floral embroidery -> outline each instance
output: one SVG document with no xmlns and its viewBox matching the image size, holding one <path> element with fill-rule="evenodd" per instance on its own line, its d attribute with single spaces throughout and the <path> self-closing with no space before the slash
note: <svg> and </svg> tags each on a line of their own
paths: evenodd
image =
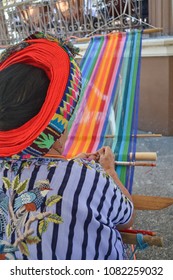
<svg viewBox="0 0 173 280">
<path fill-rule="evenodd" d="M 90 161 L 86 159 L 77 158 L 73 160 L 76 162 L 77 162 L 79 166 L 85 165 L 87 167 L 85 168 L 92 169 L 93 169 L 97 171 L 97 172 L 101 172 L 103 177 L 109 178 L 112 179 L 104 170 L 101 166 L 101 165 L 94 161 L 95 160 L 90 160 Z"/>
<path fill-rule="evenodd" d="M 15 252 L 20 250 L 23 255 L 29 256 L 29 250 L 28 245 L 40 243 L 42 234 L 47 230 L 49 223 L 59 224 L 63 222 L 62 218 L 58 215 L 48 211 L 48 208 L 60 201 L 62 197 L 58 195 L 53 195 L 48 198 L 45 197 L 51 190 L 50 185 L 48 180 L 40 180 L 36 181 L 34 188 L 31 190 L 27 190 L 26 191 L 29 179 L 21 181 L 19 175 L 16 175 L 12 181 L 5 177 L 1 177 L 6 191 L 5 193 L 1 187 L 0 190 L 0 259 L 15 259 Z M 38 222 L 38 235 L 40 236 L 35 235 L 32 225 L 34 222 Z M 29 162 L 25 162 L 22 164 L 22 168 L 29 168 L 31 163 Z M 10 242 L 11 237 L 15 232 L 15 240 L 12 245 Z M 48 169 L 56 165 L 50 162 Z M 5 234 L 8 241 L 4 241 L 3 237 Z M 41 213 L 39 210 L 41 206 L 43 210 Z M 8 214 L 10 217 L 10 221 L 8 224 Z M 28 214 L 32 212 L 32 215 L 28 215 Z"/>
</svg>

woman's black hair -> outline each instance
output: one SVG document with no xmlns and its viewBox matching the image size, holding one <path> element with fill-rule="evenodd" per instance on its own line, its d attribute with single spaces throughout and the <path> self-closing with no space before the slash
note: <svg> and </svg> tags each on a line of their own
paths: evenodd
<svg viewBox="0 0 173 280">
<path fill-rule="evenodd" d="M 49 84 L 49 80 L 45 72 L 41 69 L 27 64 L 18 63 L 10 66 L 0 71 L 0 130 L 5 131 L 17 128 L 19 127 L 28 121 L 33 117 L 38 114 L 44 102 L 48 88 Z"/>
</svg>

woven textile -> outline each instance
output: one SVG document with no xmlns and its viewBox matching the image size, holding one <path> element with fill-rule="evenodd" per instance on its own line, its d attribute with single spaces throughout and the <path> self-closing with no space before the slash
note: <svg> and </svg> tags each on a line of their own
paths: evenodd
<svg viewBox="0 0 173 280">
<path fill-rule="evenodd" d="M 72 157 L 81 152 L 94 152 L 104 145 L 110 145 L 116 156 L 116 160 L 123 161 L 128 161 L 130 152 L 135 153 L 136 149 L 136 137 L 138 114 L 139 85 L 140 71 L 141 43 L 141 31 L 134 31 L 132 32 L 111 34 L 104 36 L 93 37 L 90 42 L 86 52 L 81 62 L 82 80 L 82 94 L 75 114 L 72 120 L 69 136 L 64 152 L 68 157 Z M 131 192 L 134 167 L 122 167 L 118 166 L 117 171 L 121 180 Z M 115 136 L 112 140 L 105 140 L 106 134 L 111 134 Z"/>
</svg>

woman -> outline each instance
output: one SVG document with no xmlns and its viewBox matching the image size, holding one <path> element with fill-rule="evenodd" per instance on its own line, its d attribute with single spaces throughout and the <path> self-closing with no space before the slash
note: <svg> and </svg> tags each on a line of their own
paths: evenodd
<svg viewBox="0 0 173 280">
<path fill-rule="evenodd" d="M 63 149 L 67 134 L 67 126 L 78 100 L 80 92 L 80 71 L 73 57 L 73 50 L 59 43 L 55 38 L 38 33 L 7 50 L 1 58 L 0 71 L 0 214 L 0 259 L 73 259 L 77 260 L 88 259 L 124 259 L 124 252 L 122 240 L 118 229 L 131 227 L 133 220 L 133 205 L 131 196 L 119 180 L 114 169 L 114 157 L 109 147 L 104 147 L 93 154 L 81 154 L 74 159 L 68 160 L 62 156 Z"/>
</svg>

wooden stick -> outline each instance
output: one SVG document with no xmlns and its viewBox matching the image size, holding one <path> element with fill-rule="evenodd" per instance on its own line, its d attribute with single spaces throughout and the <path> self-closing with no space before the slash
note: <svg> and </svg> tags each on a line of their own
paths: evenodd
<svg viewBox="0 0 173 280">
<path fill-rule="evenodd" d="M 162 137 L 162 134 L 153 134 L 148 133 L 144 134 L 137 134 L 136 137 L 138 138 L 153 137 Z M 117 136 L 113 135 L 105 135 L 105 138 L 114 138 Z M 132 137 L 135 137 L 135 135 L 132 135 Z"/>
<path fill-rule="evenodd" d="M 168 207 L 172 205 L 173 205 L 173 198 L 167 197 L 152 196 L 136 195 L 133 194 L 132 197 L 135 209 L 138 210 L 160 210 Z"/>
<path fill-rule="evenodd" d="M 115 161 L 115 165 L 128 166 L 136 166 L 151 167 L 155 167 L 156 165 L 155 163 L 147 162 L 142 162 L 132 161 L 128 162 L 122 161 Z"/>
<path fill-rule="evenodd" d="M 131 161 L 133 158 L 136 160 L 140 160 L 143 161 L 147 160 L 148 161 L 156 161 L 157 159 L 157 153 L 153 152 L 136 152 L 135 154 L 131 153 L 129 155 Z M 134 157 L 133 156 L 134 154 Z"/>
<path fill-rule="evenodd" d="M 162 32 L 163 30 L 163 28 L 152 28 L 150 29 L 145 29 L 143 30 L 143 34 L 149 34 L 158 32 Z"/>
<path fill-rule="evenodd" d="M 146 230 L 142 230 L 134 229 L 128 228 L 130 229 L 119 230 L 121 234 L 121 232 L 127 233 L 131 233 L 135 234 L 140 233 L 145 235 L 156 236 L 156 232 Z"/>
<path fill-rule="evenodd" d="M 76 43 L 82 43 L 89 42 L 90 39 L 94 37 L 100 37 L 104 35 L 98 35 L 98 34 L 93 36 L 81 38 L 76 38 Z M 143 30 L 143 34 L 149 34 L 158 32 L 162 32 L 163 30 L 163 28 L 153 28 L 151 29 L 147 29 Z M 109 33 L 109 34 L 113 34 L 114 33 Z M 113 32 L 115 33 L 117 32 Z"/>
<path fill-rule="evenodd" d="M 164 247 L 163 246 L 163 239 L 162 237 L 146 235 L 143 235 L 143 241 L 149 245 L 150 246 Z M 121 235 L 124 243 L 129 244 L 137 244 L 137 235 L 132 233 L 126 233 L 122 232 Z"/>
<path fill-rule="evenodd" d="M 145 134 L 137 134 L 136 136 L 137 138 L 141 138 L 150 137 L 148 138 L 153 137 L 162 137 L 162 134 L 153 134 L 147 133 Z M 133 135 L 132 135 L 133 137 L 135 136 Z"/>
</svg>

